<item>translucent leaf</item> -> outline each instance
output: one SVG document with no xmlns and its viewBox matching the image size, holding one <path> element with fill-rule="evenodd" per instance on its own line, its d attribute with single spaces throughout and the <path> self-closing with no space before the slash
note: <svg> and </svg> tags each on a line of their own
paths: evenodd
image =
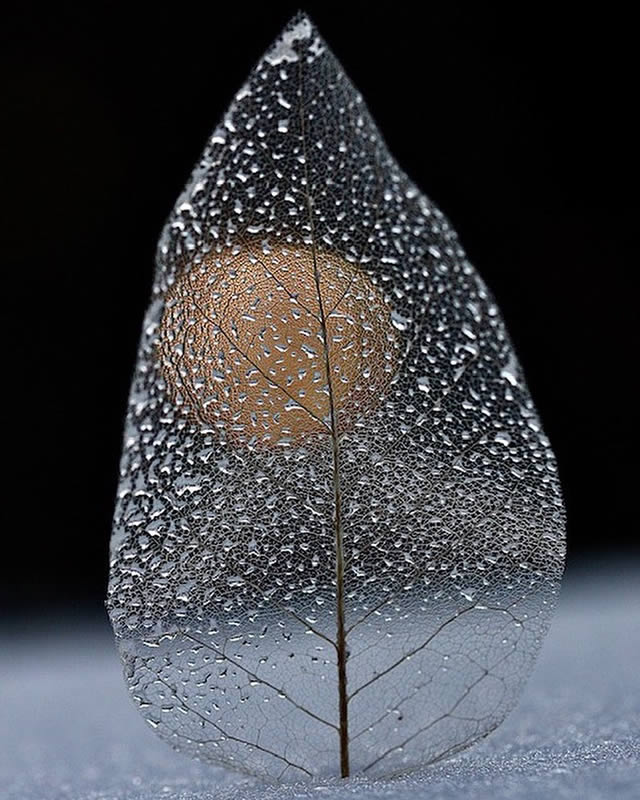
<svg viewBox="0 0 640 800">
<path fill-rule="evenodd" d="M 307 17 L 297 16 L 259 63 L 211 138 L 160 239 L 153 297 L 144 325 L 128 412 L 114 529 L 108 606 L 132 696 L 150 725 L 174 747 L 194 756 L 272 779 L 293 780 L 320 775 L 387 775 L 441 759 L 471 744 L 497 726 L 516 700 L 548 624 L 563 564 L 563 509 L 555 465 L 495 302 L 467 259 L 449 223 L 396 165 L 360 97 Z"/>
</svg>

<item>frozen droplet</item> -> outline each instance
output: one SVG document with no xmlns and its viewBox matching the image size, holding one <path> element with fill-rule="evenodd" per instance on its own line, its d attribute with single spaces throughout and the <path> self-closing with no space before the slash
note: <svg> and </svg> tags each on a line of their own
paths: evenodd
<svg viewBox="0 0 640 800">
<path fill-rule="evenodd" d="M 507 363 L 502 368 L 500 373 L 501 377 L 507 380 L 511 386 L 518 386 L 518 381 L 517 373 L 518 371 L 518 365 L 516 360 L 515 353 L 511 350 Z"/>
<path fill-rule="evenodd" d="M 406 331 L 410 323 L 412 321 L 395 310 L 391 312 L 391 320 L 392 324 L 397 330 L 402 331 Z"/>
</svg>

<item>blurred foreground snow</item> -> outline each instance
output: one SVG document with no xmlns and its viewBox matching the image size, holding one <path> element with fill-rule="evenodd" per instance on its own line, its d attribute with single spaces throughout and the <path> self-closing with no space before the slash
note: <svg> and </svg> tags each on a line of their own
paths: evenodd
<svg viewBox="0 0 640 800">
<path fill-rule="evenodd" d="M 522 701 L 498 730 L 484 742 L 449 761 L 393 781 L 377 782 L 361 779 L 272 787 L 176 755 L 151 732 L 130 703 L 106 620 L 94 630 L 62 621 L 28 637 L 14 629 L 4 631 L 0 643 L 0 795 L 6 800 L 226 800 L 291 800 L 295 798 L 417 800 L 503 800 L 591 799 L 635 800 L 640 794 L 640 570 L 619 567 L 596 576 L 582 572 L 567 578 L 552 627 Z"/>
</svg>

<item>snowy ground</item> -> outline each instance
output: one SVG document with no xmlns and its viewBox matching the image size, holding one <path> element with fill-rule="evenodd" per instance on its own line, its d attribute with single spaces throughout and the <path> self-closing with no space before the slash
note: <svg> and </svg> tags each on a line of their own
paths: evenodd
<svg viewBox="0 0 640 800">
<path fill-rule="evenodd" d="M 549 800 L 637 799 L 640 795 L 640 571 L 622 567 L 602 573 L 568 576 L 552 628 L 522 701 L 502 726 L 483 743 L 453 759 L 408 777 L 384 782 L 355 780 L 273 787 L 192 761 L 172 752 L 150 731 L 129 701 L 106 622 L 96 630 L 58 625 L 28 638 L 13 631 L 4 633 L 0 645 L 0 795 L 7 800 L 226 800 L 289 800 L 321 797 L 327 800 L 383 798 L 390 800 Z"/>
</svg>

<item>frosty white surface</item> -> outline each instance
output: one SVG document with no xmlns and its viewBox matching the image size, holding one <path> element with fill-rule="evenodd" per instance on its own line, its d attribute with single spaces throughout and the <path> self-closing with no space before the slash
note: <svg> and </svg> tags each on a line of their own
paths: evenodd
<svg viewBox="0 0 640 800">
<path fill-rule="evenodd" d="M 556 617 L 542 653 L 517 709 L 494 734 L 471 750 L 406 777 L 388 781 L 357 778 L 346 781 L 335 779 L 272 787 L 175 754 L 148 731 L 123 691 L 119 663 L 105 626 L 98 632 L 71 626 L 64 620 L 44 633 L 17 642 L 16 634 L 0 636 L 0 783 L 3 800 L 275 800 L 303 800 L 321 797 L 333 800 L 384 798 L 388 800 L 597 800 L 636 800 L 640 776 L 640 635 L 640 594 L 638 590 L 640 571 L 622 570 L 619 565 L 596 580 L 585 575 L 582 582 L 564 584 Z"/>
<path fill-rule="evenodd" d="M 498 725 L 515 702 L 548 626 L 564 559 L 563 509 L 554 460 L 496 305 L 444 217 L 395 164 L 362 100 L 307 17 L 298 16 L 257 65 L 208 144 L 161 237 L 153 296 L 143 329 L 127 420 L 113 535 L 109 608 L 131 694 L 148 723 L 175 748 L 194 756 L 271 779 L 290 781 L 335 775 L 385 776 L 437 761 L 473 743 Z"/>
</svg>

